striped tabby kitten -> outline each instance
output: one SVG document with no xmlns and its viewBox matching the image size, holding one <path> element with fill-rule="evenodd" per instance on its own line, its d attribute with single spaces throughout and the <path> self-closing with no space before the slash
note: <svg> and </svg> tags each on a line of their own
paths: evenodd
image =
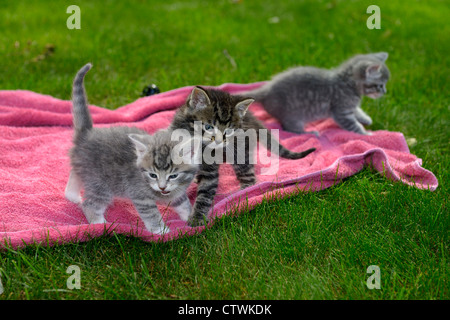
<svg viewBox="0 0 450 320">
<path fill-rule="evenodd" d="M 91 69 L 91 64 L 87 64 L 76 75 L 73 86 L 73 110 L 75 133 L 73 142 L 74 146 L 70 152 L 71 164 L 72 168 L 65 192 L 66 199 L 76 203 L 81 203 L 82 209 L 89 223 L 105 223 L 104 213 L 114 197 L 125 197 L 131 199 L 146 227 L 149 231 L 158 234 L 162 234 L 169 231 L 163 221 L 156 204 L 158 202 L 171 205 L 178 214 L 182 220 L 186 221 L 191 212 L 191 205 L 186 193 L 186 189 L 192 181 L 198 169 L 198 165 L 191 165 L 191 152 L 172 155 L 172 149 L 179 143 L 171 141 L 171 130 L 159 131 L 152 135 L 133 127 L 93 128 L 93 123 L 87 105 L 87 100 L 83 83 L 84 76 Z M 84 196 L 83 202 L 80 194 L 83 186 Z M 173 160 L 181 164 L 176 165 Z M 183 158 L 177 160 L 177 156 Z"/>
<path fill-rule="evenodd" d="M 219 163 L 205 161 L 205 154 L 213 149 L 211 153 L 222 151 L 224 160 L 230 151 L 228 146 L 232 145 L 234 148 L 233 153 L 232 166 L 240 183 L 242 189 L 252 185 L 256 183 L 254 168 L 251 162 L 253 150 L 257 146 L 246 143 L 244 148 L 238 148 L 239 143 L 229 143 L 234 139 L 245 139 L 245 133 L 252 130 L 255 132 L 257 140 L 265 143 L 268 150 L 272 150 L 282 157 L 290 159 L 299 159 L 304 157 L 315 150 L 314 148 L 301 152 L 293 152 L 282 146 L 258 120 L 248 111 L 248 107 L 255 100 L 238 96 L 234 96 L 222 91 L 195 87 L 184 105 L 178 109 L 170 126 L 170 130 L 183 129 L 189 131 L 191 135 L 196 133 L 196 122 L 201 124 L 203 158 L 197 177 L 198 186 L 197 195 L 192 214 L 188 222 L 193 226 L 204 223 L 215 196 L 219 179 Z M 263 137 L 259 134 L 266 135 Z"/>
<path fill-rule="evenodd" d="M 312 121 L 332 117 L 341 128 L 361 134 L 369 134 L 362 125 L 372 125 L 372 120 L 360 107 L 361 97 L 365 95 L 374 99 L 378 98 L 386 93 L 386 83 L 391 75 L 385 63 L 389 53 L 381 52 L 376 54 L 357 55 L 346 61 L 335 69 L 329 70 L 312 67 L 296 67 L 274 76 L 271 81 L 259 88 L 246 94 L 255 98 L 273 116 L 279 120 L 285 130 L 297 133 L 304 133 L 304 125 Z"/>
</svg>

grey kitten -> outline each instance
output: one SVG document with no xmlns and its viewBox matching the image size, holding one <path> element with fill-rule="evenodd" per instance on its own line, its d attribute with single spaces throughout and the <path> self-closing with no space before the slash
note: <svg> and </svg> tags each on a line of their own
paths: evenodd
<svg viewBox="0 0 450 320">
<path fill-rule="evenodd" d="M 378 98 L 386 93 L 386 83 L 391 75 L 385 63 L 389 53 L 381 52 L 372 54 L 357 55 L 344 62 L 337 68 L 330 70 L 311 67 L 297 67 L 290 69 L 275 76 L 267 83 L 258 89 L 245 93 L 257 99 L 271 115 L 279 120 L 285 130 L 297 133 L 304 133 L 304 126 L 309 122 L 330 117 L 343 129 L 362 134 L 369 134 L 362 125 L 372 125 L 372 120 L 360 107 L 361 97 L 364 95 L 374 99 Z"/>
<path fill-rule="evenodd" d="M 230 142 L 238 140 L 242 142 L 247 138 L 244 134 L 254 132 L 256 139 L 266 144 L 266 148 L 287 159 L 299 159 L 304 157 L 315 150 L 315 147 L 302 152 L 292 152 L 280 144 L 263 125 L 260 121 L 256 119 L 248 109 L 249 105 L 255 100 L 240 96 L 235 96 L 223 91 L 196 87 L 192 91 L 185 104 L 178 109 L 170 126 L 171 130 L 184 129 L 192 135 L 196 134 L 195 123 L 201 123 L 202 146 L 203 156 L 201 166 L 197 176 L 198 185 L 197 196 L 194 206 L 192 215 L 189 219 L 189 224 L 194 226 L 204 223 L 214 200 L 219 180 L 219 163 L 215 162 L 209 163 L 205 160 L 205 156 L 211 149 L 213 153 L 223 152 L 223 158 L 224 162 L 232 161 L 232 166 L 240 183 L 242 189 L 255 184 L 256 180 L 254 166 L 251 162 L 253 150 L 256 146 L 250 142 L 243 144 Z M 228 159 L 228 153 L 232 153 L 233 159 Z"/>
<path fill-rule="evenodd" d="M 71 164 L 72 168 L 65 192 L 66 198 L 75 203 L 81 203 L 82 209 L 89 223 L 105 223 L 104 213 L 114 197 L 123 197 L 131 199 L 147 229 L 153 233 L 162 234 L 169 231 L 163 220 L 155 202 L 171 205 L 179 215 L 182 220 L 186 221 L 191 211 L 191 204 L 185 191 L 192 181 L 198 168 L 191 159 L 192 153 L 175 154 L 171 153 L 178 142 L 171 140 L 171 131 L 166 130 L 150 135 L 140 129 L 132 127 L 93 128 L 93 123 L 89 111 L 83 83 L 84 76 L 91 69 L 91 64 L 86 64 L 76 75 L 73 85 L 73 110 L 75 134 L 73 141 L 74 145 L 70 152 Z M 82 200 L 80 193 L 84 187 L 84 200 Z"/>
</svg>

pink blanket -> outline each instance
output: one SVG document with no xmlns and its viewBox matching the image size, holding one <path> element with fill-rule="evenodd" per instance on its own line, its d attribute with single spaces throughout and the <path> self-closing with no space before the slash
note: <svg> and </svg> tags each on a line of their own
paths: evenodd
<svg viewBox="0 0 450 320">
<path fill-rule="evenodd" d="M 19 90 L 0 92 L 0 243 L 8 242 L 10 246 L 17 247 L 33 243 L 49 244 L 82 241 L 113 232 L 136 236 L 146 241 L 166 241 L 203 231 L 205 227 L 190 228 L 172 211 L 165 207 L 159 207 L 171 232 L 163 236 L 154 235 L 144 229 L 143 224 L 130 201 L 126 199 L 116 199 L 107 212 L 105 225 L 88 225 L 80 207 L 64 199 L 64 191 L 70 170 L 68 152 L 72 144 L 72 127 L 71 102 L 32 92 Z M 421 189 L 435 190 L 438 184 L 436 177 L 429 171 L 422 168 L 420 159 L 410 153 L 403 135 L 397 132 L 377 131 L 371 136 L 364 136 L 342 130 L 331 120 L 323 120 L 311 125 L 306 129 L 320 131 L 320 138 L 310 134 L 298 135 L 280 130 L 279 137 L 283 144 L 291 150 L 300 151 L 315 147 L 317 151 L 300 160 L 280 159 L 267 165 L 257 164 L 258 184 L 245 190 L 241 191 L 230 165 L 221 165 L 219 188 L 211 216 L 220 216 L 242 205 L 251 208 L 273 193 L 288 195 L 303 190 L 317 191 L 329 187 L 343 179 L 356 173 L 369 164 L 389 179 L 401 181 Z M 169 125 L 177 107 L 182 104 L 193 87 L 185 87 L 156 95 L 142 98 L 132 103 L 114 110 L 91 106 L 95 126 L 126 125 L 138 127 L 152 133 Z M 249 109 L 271 129 L 281 129 L 279 123 L 268 115 L 258 104 L 253 104 Z M 246 84 L 225 84 L 217 88 L 233 93 L 248 91 L 263 83 Z M 195 183 L 188 188 L 191 201 L 195 201 L 196 187 Z"/>
</svg>

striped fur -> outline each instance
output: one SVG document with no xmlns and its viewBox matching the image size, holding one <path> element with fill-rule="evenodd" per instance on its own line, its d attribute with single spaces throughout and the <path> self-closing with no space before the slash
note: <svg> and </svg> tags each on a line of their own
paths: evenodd
<svg viewBox="0 0 450 320">
<path fill-rule="evenodd" d="M 196 133 L 195 122 L 202 123 L 202 138 L 203 156 L 211 145 L 217 145 L 211 155 L 222 150 L 224 159 L 228 159 L 226 155 L 232 153 L 235 157 L 231 159 L 233 168 L 242 188 L 254 185 L 256 181 L 254 166 L 251 162 L 256 145 L 246 142 L 244 150 L 239 148 L 237 143 L 231 143 L 243 138 L 242 134 L 254 130 L 258 141 L 266 141 L 266 146 L 270 151 L 272 146 L 276 146 L 273 151 L 282 157 L 290 159 L 299 159 L 304 157 L 315 150 L 314 148 L 301 152 L 292 152 L 281 145 L 278 141 L 247 109 L 254 100 L 244 97 L 232 95 L 222 91 L 196 87 L 175 115 L 170 127 L 171 130 L 182 129 L 188 130 L 192 135 Z M 207 221 L 207 215 L 212 205 L 217 190 L 219 178 L 219 163 L 207 163 L 204 156 L 197 178 L 198 187 L 197 197 L 189 223 L 193 226 L 202 224 Z M 261 131 L 265 135 L 264 139 L 260 139 Z M 208 131 L 208 127 L 214 128 Z M 227 132 L 235 132 L 228 135 Z M 233 145 L 235 149 L 230 149 Z"/>
</svg>

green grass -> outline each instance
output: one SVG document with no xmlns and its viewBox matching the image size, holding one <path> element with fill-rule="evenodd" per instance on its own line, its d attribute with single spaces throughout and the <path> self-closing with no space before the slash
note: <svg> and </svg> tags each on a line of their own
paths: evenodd
<svg viewBox="0 0 450 320">
<path fill-rule="evenodd" d="M 445 1 L 408 2 L 400 1 L 243 1 L 236 3 L 229 1 L 122 1 L 78 1 L 74 3 L 59 1 L 9 1 L 0 7 L 0 51 L 3 63 L 0 89 L 26 89 L 70 100 L 71 83 L 76 70 L 87 62 L 93 62 L 94 68 L 86 85 L 91 104 L 114 109 L 137 99 L 145 85 L 156 83 L 164 91 L 195 84 L 218 85 L 226 82 L 247 83 L 269 79 L 271 75 L 294 65 L 303 64 L 332 67 L 355 53 L 389 51 L 388 65 L 392 73 L 387 95 L 381 100 L 363 100 L 363 107 L 374 119 L 372 130 L 400 131 L 408 138 L 415 137 L 418 143 L 410 148 L 437 177 L 441 186 L 434 192 L 421 190 L 388 180 L 369 168 L 337 185 L 321 192 L 300 194 L 291 198 L 266 201 L 252 211 L 233 213 L 217 221 L 213 227 L 198 235 L 166 243 L 146 243 L 134 238 L 116 235 L 94 239 L 88 242 L 53 246 L 31 246 L 17 250 L 9 249 L 0 252 L 0 278 L 4 290 L 0 299 L 449 299 L 449 175 L 449 125 L 448 66 L 450 62 L 450 9 Z M 66 8 L 71 3 L 81 7 L 81 30 L 68 30 Z M 381 7 L 381 30 L 368 30 L 366 9 L 372 3 Z M 369 265 L 379 265 L 381 272 L 381 290 L 369 290 L 365 283 L 370 275 L 365 272 Z M 66 268 L 75 264 L 81 269 L 81 289 L 68 290 Z M 47 43 L 55 47 L 55 52 L 42 60 L 34 59 L 44 52 Z M 237 67 L 233 66 L 224 54 L 225 49 L 235 59 Z M 268 23 L 273 16 L 279 17 L 279 23 Z"/>
</svg>

